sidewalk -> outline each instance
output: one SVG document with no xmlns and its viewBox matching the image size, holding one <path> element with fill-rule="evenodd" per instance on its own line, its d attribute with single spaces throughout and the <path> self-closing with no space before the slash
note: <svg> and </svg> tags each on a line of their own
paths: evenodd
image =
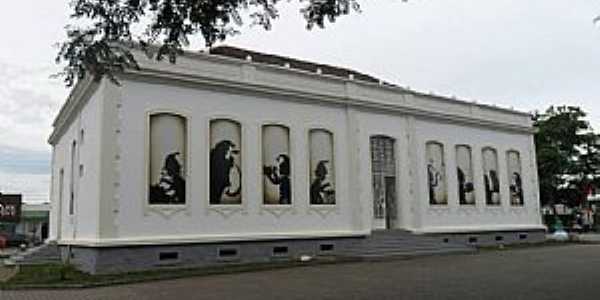
<svg viewBox="0 0 600 300">
<path fill-rule="evenodd" d="M 584 233 L 580 234 L 573 234 L 571 239 L 574 241 L 580 242 L 593 243 L 600 243 L 600 233 Z"/>
</svg>

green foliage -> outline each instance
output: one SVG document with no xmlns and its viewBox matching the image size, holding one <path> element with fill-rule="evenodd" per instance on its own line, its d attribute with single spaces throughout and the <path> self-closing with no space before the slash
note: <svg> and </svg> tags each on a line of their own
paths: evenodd
<svg viewBox="0 0 600 300">
<path fill-rule="evenodd" d="M 541 200 L 543 204 L 552 203 L 566 203 L 572 205 L 577 205 L 584 199 L 587 188 L 591 185 L 598 186 L 600 169 L 600 136 L 594 133 L 589 123 L 585 120 L 586 114 L 581 108 L 570 106 L 562 106 L 558 107 L 551 107 L 542 114 L 537 113 L 534 117 L 534 127 L 538 130 L 535 136 L 536 151 L 537 157 Z"/>
<path fill-rule="evenodd" d="M 277 4 L 282 0 L 72 0 L 71 5 L 72 11 L 71 18 L 75 21 L 88 24 L 82 27 L 67 26 L 67 40 L 60 44 L 56 62 L 66 64 L 61 74 L 69 87 L 89 72 L 98 78 L 105 75 L 116 82 L 113 72 L 125 68 L 138 68 L 137 62 L 128 50 L 135 44 L 139 44 L 150 55 L 149 45 L 158 45 L 158 50 L 153 54 L 158 61 L 166 58 L 173 63 L 184 47 L 189 45 L 189 38 L 200 33 L 207 47 L 237 33 L 244 17 L 250 18 L 254 24 L 260 25 L 267 30 L 271 28 L 272 20 L 278 17 Z M 296 0 L 304 4 L 300 12 L 305 17 L 307 29 L 311 29 L 315 26 L 323 28 L 327 22 L 333 22 L 339 17 L 359 10 L 358 0 Z M 144 34 L 140 37 L 134 37 L 131 27 L 143 20 L 149 21 Z"/>
</svg>

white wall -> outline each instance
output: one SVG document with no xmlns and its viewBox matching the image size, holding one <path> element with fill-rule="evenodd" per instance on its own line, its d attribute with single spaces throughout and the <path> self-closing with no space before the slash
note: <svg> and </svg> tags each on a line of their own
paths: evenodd
<svg viewBox="0 0 600 300">
<path fill-rule="evenodd" d="M 101 89 L 96 89 L 83 104 L 79 111 L 73 114 L 70 124 L 53 148 L 52 186 L 51 191 L 50 240 L 93 239 L 97 237 L 99 220 L 98 216 L 99 196 L 99 162 L 98 158 L 100 147 L 100 106 L 102 99 Z M 74 140 L 77 144 L 76 159 L 74 179 L 74 189 L 75 195 L 73 216 L 69 214 L 69 206 L 71 170 L 71 148 Z M 60 201 L 59 175 L 62 168 L 64 172 L 64 179 L 62 191 L 62 201 Z M 83 176 L 79 174 L 79 165 L 83 165 Z M 80 137 L 83 129 L 83 141 Z"/>
<path fill-rule="evenodd" d="M 275 234 L 284 235 L 351 233 L 356 229 L 353 213 L 357 204 L 347 200 L 351 191 L 348 182 L 348 151 L 345 109 L 296 103 L 254 96 L 127 81 L 122 92 L 123 98 L 120 142 L 122 167 L 120 173 L 119 201 L 116 222 L 118 238 L 137 239 L 166 237 L 174 238 L 223 236 L 227 238 Z M 180 211 L 147 207 L 147 177 L 145 172 L 147 160 L 147 119 L 149 111 L 176 111 L 188 117 L 189 171 L 187 181 L 188 192 L 187 207 Z M 223 209 L 214 209 L 208 206 L 208 193 L 209 121 L 213 118 L 230 118 L 242 124 L 243 183 L 242 206 L 228 206 Z M 291 208 L 263 206 L 262 185 L 263 181 L 260 142 L 260 125 L 270 123 L 282 124 L 289 127 L 292 163 L 293 197 Z M 326 209 L 309 205 L 308 132 L 312 128 L 324 128 L 334 132 L 337 206 Z"/>
<path fill-rule="evenodd" d="M 415 125 L 417 141 L 417 157 L 418 167 L 416 171 L 418 186 L 418 195 L 415 199 L 421 202 L 417 214 L 421 216 L 420 231 L 447 231 L 490 230 L 518 229 L 541 225 L 539 202 L 537 191 L 537 172 L 533 158 L 535 151 L 532 146 L 532 135 L 500 132 L 456 125 L 435 123 L 424 120 L 418 120 Z M 425 154 L 425 144 L 429 141 L 436 141 L 443 144 L 446 161 L 446 168 L 448 192 L 448 206 L 430 206 L 427 197 L 428 193 Z M 455 145 L 464 144 L 471 146 L 475 188 L 476 202 L 475 207 L 467 205 L 459 205 L 456 171 L 455 152 Z M 501 201 L 501 206 L 488 206 L 485 202 L 485 198 L 481 155 L 483 147 L 492 147 L 497 151 Z M 521 159 L 524 196 L 525 206 L 511 206 L 509 198 L 509 187 L 506 154 L 510 150 L 519 151 Z"/>
</svg>

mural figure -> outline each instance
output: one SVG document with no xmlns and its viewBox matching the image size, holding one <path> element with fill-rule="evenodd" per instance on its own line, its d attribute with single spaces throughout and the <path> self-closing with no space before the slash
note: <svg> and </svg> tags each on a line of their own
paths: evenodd
<svg viewBox="0 0 600 300">
<path fill-rule="evenodd" d="M 272 184 L 279 186 L 279 204 L 291 204 L 291 179 L 290 181 L 291 172 L 290 159 L 288 155 L 284 154 L 279 154 L 276 160 L 277 166 L 264 166 L 263 169 L 264 174 Z"/>
<path fill-rule="evenodd" d="M 522 180 L 520 174 L 516 172 L 512 173 L 512 178 L 510 186 L 511 204 L 516 205 L 523 205 L 524 202 L 522 186 Z"/>
<path fill-rule="evenodd" d="M 472 182 L 467 182 L 467 179 L 465 174 L 461 168 L 457 167 L 458 188 L 459 194 L 459 203 L 462 204 L 473 204 L 473 201 L 471 199 L 467 199 L 467 195 L 468 193 L 472 193 L 474 191 L 474 187 Z"/>
<path fill-rule="evenodd" d="M 500 204 L 500 200 L 499 193 L 500 192 L 499 181 L 496 170 L 490 170 L 488 173 L 484 175 L 485 190 L 486 196 L 486 203 L 490 205 L 496 205 Z"/>
<path fill-rule="evenodd" d="M 523 190 L 522 184 L 521 169 L 521 164 L 519 152 L 511 150 L 507 152 L 508 176 L 509 188 L 510 200 L 510 204 L 515 206 L 519 206 L 524 204 Z"/>
<path fill-rule="evenodd" d="M 231 140 L 222 140 L 217 143 L 210 153 L 210 204 L 222 204 L 222 199 L 224 195 L 231 197 L 236 197 L 240 195 L 241 191 L 241 169 L 237 163 L 236 164 L 235 156 L 239 154 L 239 151 Z M 239 184 L 236 188 L 232 183 L 234 177 Z"/>
<path fill-rule="evenodd" d="M 427 166 L 428 180 L 429 188 L 429 196 L 430 204 L 438 204 L 438 199 L 436 199 L 436 195 L 435 191 L 438 186 L 442 177 L 439 171 L 434 167 L 433 162 L 431 159 L 429 163 Z"/>
<path fill-rule="evenodd" d="M 314 172 L 315 176 L 313 181 L 310 187 L 310 198 L 311 204 L 335 204 L 335 191 L 332 187 L 331 183 L 327 179 L 329 171 L 326 164 L 330 162 L 326 160 L 322 160 L 318 162 L 318 163 L 316 168 Z"/>
<path fill-rule="evenodd" d="M 471 148 L 467 145 L 457 145 L 456 148 L 457 181 L 458 186 L 459 204 L 462 205 L 475 205 L 475 200 L 473 178 L 472 157 L 471 152 Z"/>
<path fill-rule="evenodd" d="M 149 194 L 150 204 L 181 204 L 185 203 L 185 180 L 182 175 L 182 167 L 177 157 L 181 154 L 178 152 L 174 152 L 167 155 L 164 162 L 164 165 L 160 173 L 159 182 L 150 186 Z"/>
<path fill-rule="evenodd" d="M 444 152 L 444 146 L 437 142 L 427 142 L 426 147 L 427 174 L 428 178 L 429 200 L 430 205 L 447 205 L 447 189 Z"/>
</svg>

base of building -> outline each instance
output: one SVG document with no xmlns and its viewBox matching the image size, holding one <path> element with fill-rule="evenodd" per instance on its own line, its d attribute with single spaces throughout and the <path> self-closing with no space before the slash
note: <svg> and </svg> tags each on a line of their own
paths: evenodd
<svg viewBox="0 0 600 300">
<path fill-rule="evenodd" d="M 339 238 L 263 241 L 254 241 L 230 243 L 163 245 L 116 247 L 97 247 L 61 246 L 61 256 L 63 261 L 68 261 L 82 271 L 92 274 L 101 274 L 151 270 L 163 268 L 191 268 L 230 264 L 264 263 L 297 260 L 304 256 L 333 256 L 350 245 L 363 239 L 359 238 Z"/>
<path fill-rule="evenodd" d="M 479 247 L 497 246 L 501 245 L 526 244 L 543 243 L 546 239 L 546 234 L 545 230 L 528 230 L 526 231 L 494 231 L 490 232 L 486 231 L 480 232 L 450 233 L 432 233 L 427 235 L 436 237 L 445 242 L 461 243 Z"/>
<path fill-rule="evenodd" d="M 252 241 L 225 243 L 133 246 L 109 247 L 61 246 L 61 257 L 63 261 L 68 261 L 82 271 L 93 274 L 103 274 L 150 270 L 164 268 L 191 268 L 230 264 L 264 263 L 297 260 L 304 256 L 330 256 L 343 255 L 354 246 L 369 237 L 346 237 L 342 238 L 312 239 L 277 240 L 271 241 Z M 539 243 L 545 241 L 545 232 L 540 229 L 530 231 L 506 231 L 486 232 L 423 234 L 430 240 L 437 239 L 442 249 L 441 243 L 462 244 L 479 247 L 516 244 Z M 410 250 L 410 244 L 405 247 Z"/>
</svg>

